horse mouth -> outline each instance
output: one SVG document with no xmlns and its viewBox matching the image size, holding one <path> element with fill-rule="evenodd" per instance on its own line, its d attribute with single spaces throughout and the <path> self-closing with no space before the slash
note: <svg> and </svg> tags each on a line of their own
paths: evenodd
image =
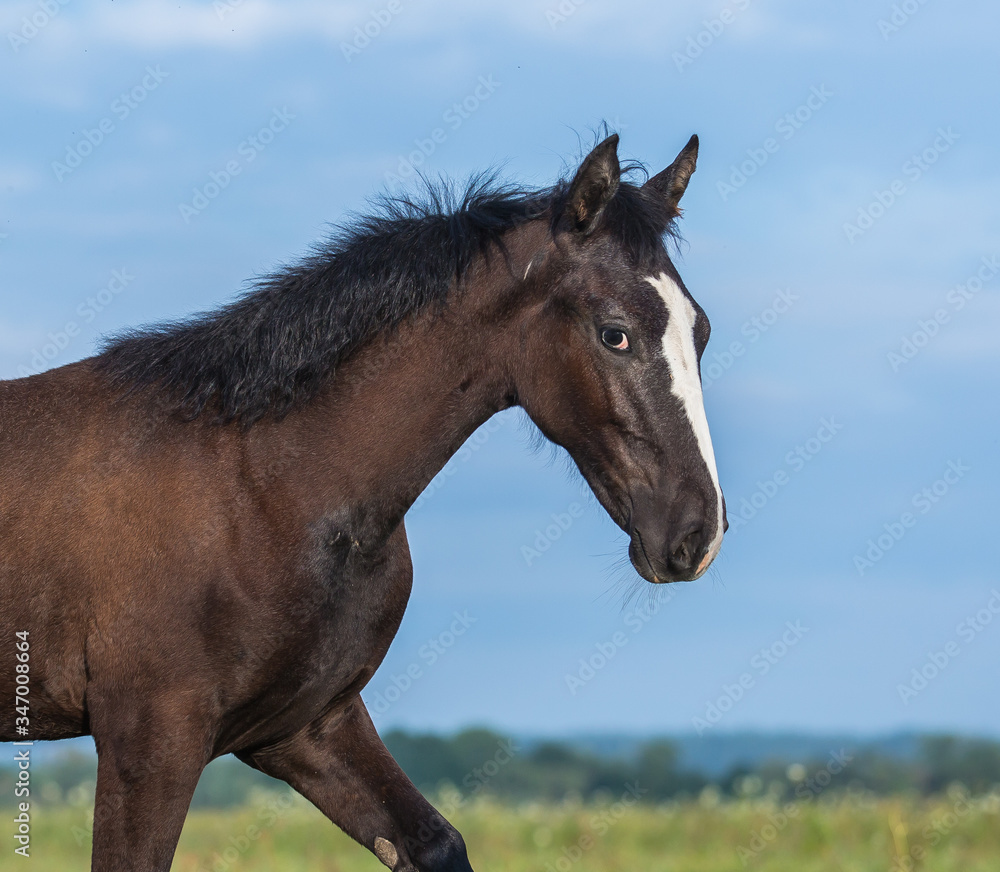
<svg viewBox="0 0 1000 872">
<path fill-rule="evenodd" d="M 665 572 L 658 573 L 647 553 L 643 544 L 641 534 L 637 528 L 632 529 L 628 551 L 629 557 L 635 571 L 646 581 L 653 584 L 662 584 L 677 580 L 667 576 Z"/>
<path fill-rule="evenodd" d="M 696 567 L 692 571 L 681 574 L 671 571 L 664 565 L 660 569 L 649 556 L 642 540 L 641 532 L 636 527 L 630 531 L 630 543 L 628 549 L 629 558 L 635 571 L 645 580 L 653 584 L 664 584 L 676 582 L 684 582 L 697 580 L 708 570 L 718 553 L 719 547 L 706 553 Z"/>
</svg>

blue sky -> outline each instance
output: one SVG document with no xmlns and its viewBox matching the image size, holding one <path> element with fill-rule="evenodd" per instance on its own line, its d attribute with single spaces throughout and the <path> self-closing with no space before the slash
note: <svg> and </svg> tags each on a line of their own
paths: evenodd
<svg viewBox="0 0 1000 872">
<path fill-rule="evenodd" d="M 531 429 L 518 412 L 500 415 L 462 450 L 407 518 L 416 574 L 411 606 L 387 659 L 365 694 L 380 725 L 449 729 L 476 722 L 530 732 L 781 729 L 878 731 L 909 727 L 999 733 L 1000 608 L 997 522 L 1000 257 L 996 32 L 1000 14 L 990 3 L 616 2 L 438 4 L 233 1 L 212 3 L 5 3 L 0 17 L 3 137 L 0 153 L 0 378 L 89 356 L 103 333 L 211 308 L 236 294 L 245 280 L 293 259 L 377 191 L 414 167 L 459 179 L 490 165 L 527 184 L 547 184 L 571 166 L 601 120 L 622 132 L 621 153 L 661 170 L 695 131 L 702 139 L 699 167 L 686 196 L 679 270 L 714 324 L 705 361 L 706 403 L 733 526 L 712 572 L 696 583 L 653 591 L 624 568 L 625 541 L 557 454 L 531 450 Z"/>
</svg>

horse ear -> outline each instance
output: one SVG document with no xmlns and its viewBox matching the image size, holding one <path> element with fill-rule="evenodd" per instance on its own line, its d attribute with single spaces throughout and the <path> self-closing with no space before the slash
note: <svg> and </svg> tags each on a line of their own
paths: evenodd
<svg viewBox="0 0 1000 872">
<path fill-rule="evenodd" d="M 649 179 L 643 187 L 656 191 L 664 198 L 675 216 L 680 214 L 678 204 L 686 189 L 691 175 L 695 171 L 699 144 L 698 135 L 693 135 L 671 165 L 661 172 Z"/>
<path fill-rule="evenodd" d="M 620 178 L 620 167 L 617 155 L 618 135 L 612 134 L 592 150 L 582 163 L 574 178 L 557 224 L 565 229 L 586 234 L 594 229 L 603 211 L 618 189 Z"/>
</svg>

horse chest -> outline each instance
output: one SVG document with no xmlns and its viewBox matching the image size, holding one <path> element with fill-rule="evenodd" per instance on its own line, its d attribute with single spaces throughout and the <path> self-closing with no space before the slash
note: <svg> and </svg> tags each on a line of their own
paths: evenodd
<svg viewBox="0 0 1000 872">
<path fill-rule="evenodd" d="M 336 549 L 311 555 L 313 569 L 306 582 L 285 591 L 294 602 L 284 603 L 280 616 L 246 645 L 252 703 L 241 700 L 228 733 L 235 744 L 296 730 L 339 701 L 352 699 L 363 688 L 379 666 L 399 626 L 410 593 L 411 569 L 404 539 L 401 548 L 398 542 L 373 559 Z"/>
</svg>

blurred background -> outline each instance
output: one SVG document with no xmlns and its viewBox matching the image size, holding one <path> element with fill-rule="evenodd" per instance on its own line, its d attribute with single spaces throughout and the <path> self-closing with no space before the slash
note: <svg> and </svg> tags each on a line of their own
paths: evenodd
<svg viewBox="0 0 1000 872">
<path fill-rule="evenodd" d="M 603 122 L 621 134 L 620 154 L 660 171 L 694 132 L 702 138 L 699 165 L 687 193 L 677 268 L 714 325 L 702 367 L 707 409 L 732 526 L 712 571 L 698 582 L 653 590 L 627 567 L 625 538 L 605 516 L 560 452 L 532 448 L 532 427 L 518 411 L 501 414 L 478 432 L 432 483 L 406 518 L 416 571 L 411 605 L 388 656 L 363 697 L 400 754 L 423 734 L 443 743 L 474 724 L 522 741 L 528 755 L 556 739 L 565 753 L 637 763 L 653 738 L 669 739 L 670 771 L 700 773 L 678 791 L 765 794 L 769 778 L 746 785 L 735 780 L 778 758 L 786 792 L 797 783 L 787 766 L 825 766 L 840 748 L 877 749 L 916 767 L 905 788 L 934 794 L 968 777 L 931 778 L 935 734 L 957 734 L 949 754 L 994 753 L 1000 733 L 1000 539 L 997 535 L 1000 239 L 995 6 L 974 0 L 798 4 L 759 0 L 680 3 L 592 0 L 468 4 L 243 0 L 123 3 L 5 2 L 0 10 L 0 110 L 0 378 L 15 378 L 90 356 L 102 334 L 213 308 L 238 294 L 248 280 L 296 259 L 380 191 L 413 191 L 417 172 L 461 181 L 487 167 L 524 184 L 541 187 L 572 171 Z M 549 788 L 546 796 L 587 795 L 609 786 L 598 779 Z"/>
</svg>

